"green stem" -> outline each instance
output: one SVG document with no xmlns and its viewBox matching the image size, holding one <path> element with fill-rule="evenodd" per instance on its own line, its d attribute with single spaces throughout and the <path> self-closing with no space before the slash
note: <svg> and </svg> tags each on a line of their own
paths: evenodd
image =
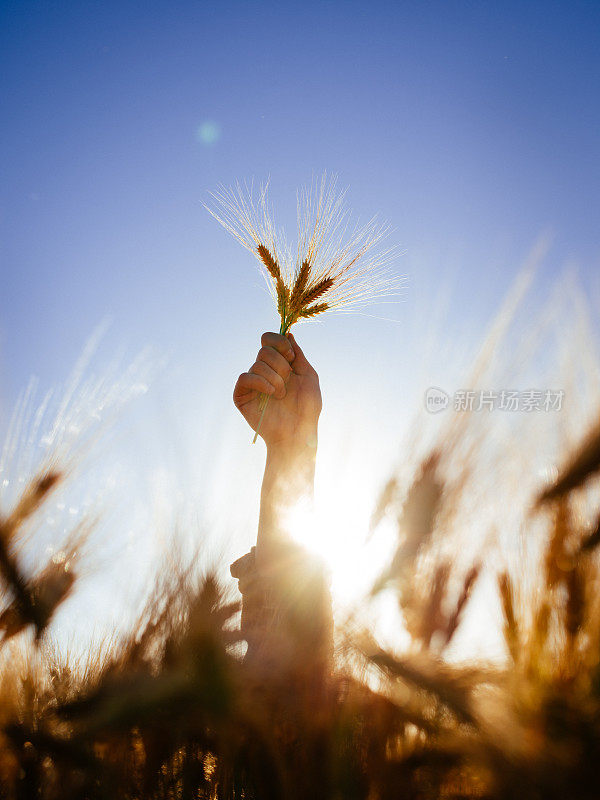
<svg viewBox="0 0 600 800">
<path fill-rule="evenodd" d="M 253 444 L 256 443 L 257 439 L 269 400 L 269 395 L 261 395 L 261 398 L 264 398 L 264 404 L 254 437 L 252 441 Z"/>
</svg>

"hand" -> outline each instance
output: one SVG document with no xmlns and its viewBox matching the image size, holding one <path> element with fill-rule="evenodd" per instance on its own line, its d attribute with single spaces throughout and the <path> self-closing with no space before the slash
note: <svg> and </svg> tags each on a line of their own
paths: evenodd
<svg viewBox="0 0 600 800">
<path fill-rule="evenodd" d="M 260 434 L 269 448 L 280 445 L 296 445 L 300 447 L 309 444 L 316 448 L 317 425 L 322 406 L 318 375 L 307 360 L 291 333 L 286 336 L 274 333 L 264 333 L 261 339 L 262 346 L 253 365 L 249 371 L 239 376 L 233 394 L 234 403 L 251 427 L 256 431 L 261 415 L 259 394 L 263 393 L 271 397 L 260 427 Z"/>
</svg>

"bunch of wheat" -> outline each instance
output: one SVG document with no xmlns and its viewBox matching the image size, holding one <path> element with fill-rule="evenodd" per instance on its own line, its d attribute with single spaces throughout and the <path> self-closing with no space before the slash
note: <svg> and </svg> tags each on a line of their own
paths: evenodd
<svg viewBox="0 0 600 800">
<path fill-rule="evenodd" d="M 328 311 L 341 310 L 352 311 L 369 302 L 396 294 L 402 282 L 390 272 L 390 265 L 395 252 L 394 248 L 382 249 L 378 247 L 389 232 L 389 227 L 373 218 L 364 225 L 351 224 L 350 213 L 345 203 L 345 192 L 338 191 L 336 179 L 324 176 L 309 187 L 299 191 L 297 196 L 298 240 L 295 256 L 282 232 L 275 227 L 273 213 L 268 198 L 268 184 L 262 185 L 256 197 L 252 186 L 243 188 L 238 184 L 234 189 L 221 188 L 211 195 L 213 203 L 205 207 L 233 236 L 257 258 L 276 303 L 280 321 L 280 333 L 285 336 L 293 325 Z M 256 442 L 269 397 L 265 394 L 261 398 L 262 414 L 254 438 Z"/>
</svg>

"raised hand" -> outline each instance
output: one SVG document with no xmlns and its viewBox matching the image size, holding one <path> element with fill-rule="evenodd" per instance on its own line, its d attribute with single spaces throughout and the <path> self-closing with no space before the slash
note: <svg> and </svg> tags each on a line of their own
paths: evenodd
<svg viewBox="0 0 600 800">
<path fill-rule="evenodd" d="M 261 414 L 259 394 L 263 393 L 270 397 L 269 404 L 262 421 L 259 434 L 265 441 L 268 448 L 278 445 L 310 444 L 312 439 L 316 447 L 317 424 L 322 405 L 318 375 L 307 359 L 291 333 L 286 336 L 274 333 L 264 333 L 261 338 L 261 348 L 254 363 L 247 372 L 240 375 L 236 383 L 233 395 L 234 403 L 253 430 L 257 429 Z"/>
</svg>

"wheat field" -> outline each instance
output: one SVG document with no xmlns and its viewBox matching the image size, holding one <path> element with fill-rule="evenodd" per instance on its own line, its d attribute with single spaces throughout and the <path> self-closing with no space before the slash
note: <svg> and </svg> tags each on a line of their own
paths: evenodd
<svg viewBox="0 0 600 800">
<path fill-rule="evenodd" d="M 382 644 L 359 618 L 337 620 L 332 660 L 323 659 L 306 643 L 314 632 L 315 611 L 311 591 L 294 600 L 282 627 L 288 636 L 271 636 L 269 660 L 244 658 L 245 641 L 239 626 L 240 594 L 190 560 L 160 572 L 131 633 L 123 633 L 78 659 L 52 642 L 53 617 L 60 606 L 87 579 L 78 559 L 87 537 L 85 526 L 74 529 L 61 556 L 32 568 L 22 558 L 23 541 L 35 540 L 44 523 L 44 510 L 64 481 L 73 480 L 71 463 L 58 446 L 37 468 L 0 520 L 0 569 L 3 591 L 0 703 L 0 796 L 7 798 L 157 798 L 357 798 L 488 798 L 494 800 L 545 798 L 597 798 L 600 792 L 596 763 L 600 754 L 600 576 L 597 547 L 600 542 L 600 410 L 597 392 L 600 363 L 592 350 L 577 289 L 557 292 L 560 309 L 536 319 L 516 350 L 511 345 L 511 326 L 524 291 L 520 285 L 496 318 L 465 385 L 483 386 L 490 372 L 517 380 L 559 341 L 564 366 L 552 376 L 576 390 L 577 402 L 564 416 L 538 423 L 522 418 L 496 436 L 489 417 L 453 414 L 428 438 L 417 419 L 396 471 L 374 502 L 373 527 L 386 520 L 397 530 L 397 549 L 371 593 L 391 592 L 410 636 L 410 646 L 395 649 Z M 485 574 L 493 583 L 503 643 L 502 659 L 469 661 L 451 655 L 463 631 Z M 558 455 L 556 473 L 538 473 L 535 460 L 551 443 Z M 470 524 L 479 527 L 478 547 L 464 548 L 464 531 Z M 518 550 L 501 548 L 503 532 L 518 528 Z M 585 360 L 584 379 L 573 373 L 571 354 Z M 579 310 L 578 317 L 566 305 L 568 294 Z"/>
</svg>

